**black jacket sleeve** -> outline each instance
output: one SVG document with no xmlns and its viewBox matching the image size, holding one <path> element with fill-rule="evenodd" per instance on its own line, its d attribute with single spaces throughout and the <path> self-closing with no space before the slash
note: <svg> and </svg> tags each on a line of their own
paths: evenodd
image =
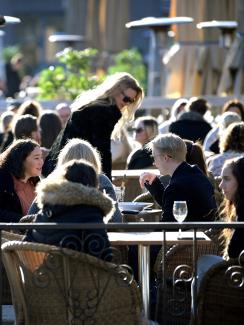
<svg viewBox="0 0 244 325">
<path fill-rule="evenodd" d="M 146 188 L 154 198 L 158 204 L 162 207 L 162 200 L 164 192 L 165 189 L 163 185 L 158 177 L 157 176 L 150 186 L 148 183 L 145 183 L 145 186 Z"/>
</svg>

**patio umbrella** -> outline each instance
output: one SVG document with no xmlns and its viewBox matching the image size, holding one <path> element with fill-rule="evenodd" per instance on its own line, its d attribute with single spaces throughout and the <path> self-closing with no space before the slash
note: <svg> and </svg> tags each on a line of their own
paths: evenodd
<svg viewBox="0 0 244 325">
<path fill-rule="evenodd" d="M 19 18 L 10 16 L 6 16 L 0 15 L 0 26 L 3 26 L 7 24 L 12 24 L 19 23 L 22 21 Z"/>
</svg>

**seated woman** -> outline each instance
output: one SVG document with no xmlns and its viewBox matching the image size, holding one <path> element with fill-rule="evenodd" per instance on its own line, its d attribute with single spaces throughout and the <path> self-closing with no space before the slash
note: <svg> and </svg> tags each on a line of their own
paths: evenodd
<svg viewBox="0 0 244 325">
<path fill-rule="evenodd" d="M 209 171 L 216 177 L 220 176 L 223 165 L 226 160 L 239 157 L 244 155 L 244 121 L 239 123 L 233 123 L 227 127 L 223 134 L 222 138 L 220 140 L 220 154 L 215 155 L 208 158 L 207 162 Z"/>
<path fill-rule="evenodd" d="M 223 208 L 220 214 L 221 219 L 228 222 L 235 221 L 244 221 L 244 157 L 240 158 L 235 158 L 235 159 L 226 161 L 223 167 L 221 175 L 221 180 L 220 187 L 222 190 L 225 197 Z M 223 234 L 225 242 L 225 250 L 224 255 L 225 259 L 232 258 L 237 258 L 244 249 L 244 228 L 240 228 L 233 231 L 231 230 L 224 230 Z M 222 257 L 213 255 L 205 255 L 200 257 L 198 261 L 198 288 L 206 271 L 213 265 L 218 262 L 222 260 Z"/>
<path fill-rule="evenodd" d="M 112 222 L 121 222 L 122 218 L 121 214 L 118 208 L 118 204 L 116 202 L 116 195 L 114 190 L 113 185 L 109 179 L 106 175 L 102 173 L 101 163 L 101 159 L 100 155 L 96 149 L 88 142 L 86 140 L 82 140 L 77 138 L 70 139 L 61 151 L 58 157 L 57 167 L 61 166 L 65 163 L 71 160 L 76 159 L 83 159 L 91 163 L 95 168 L 98 174 L 99 184 L 99 188 L 101 192 L 106 192 L 115 203 L 115 211 L 111 219 Z M 38 213 L 37 212 L 39 209 L 38 208 L 35 201 L 28 212 L 30 214 Z"/>
<path fill-rule="evenodd" d="M 139 169 L 152 168 L 153 162 L 152 154 L 150 149 L 146 146 L 148 142 L 155 138 L 158 133 L 158 125 L 157 121 L 154 117 L 150 116 L 146 116 L 144 117 L 140 117 L 136 119 L 135 124 L 134 132 L 135 132 L 134 136 L 136 141 L 137 141 L 141 144 L 141 148 L 134 150 L 129 156 L 127 161 L 127 165 L 128 169 Z"/>
<path fill-rule="evenodd" d="M 94 167 L 89 163 L 83 160 L 72 160 L 56 169 L 48 178 L 43 180 L 37 187 L 37 202 L 40 210 L 35 217 L 34 222 L 78 223 L 103 223 L 103 217 L 109 218 L 113 212 L 113 204 L 112 200 L 98 189 L 98 176 Z M 29 241 L 70 248 L 76 250 L 98 257 L 105 259 L 110 255 L 109 243 L 107 234 L 104 229 L 89 230 L 75 229 L 54 229 L 50 230 L 42 229 L 33 229 L 28 231 L 24 240 Z"/>
<path fill-rule="evenodd" d="M 35 192 L 35 187 L 41 174 L 43 163 L 42 152 L 38 143 L 32 140 L 15 140 L 0 156 L 0 222 L 18 222 L 22 216 L 26 214 L 32 202 L 36 195 Z"/>
<path fill-rule="evenodd" d="M 83 159 L 91 163 L 95 168 L 98 174 L 99 186 L 99 190 L 106 193 L 113 200 L 115 204 L 115 211 L 111 219 L 112 222 L 122 222 L 122 217 L 120 211 L 118 207 L 117 200 L 114 188 L 112 183 L 110 180 L 102 171 L 101 157 L 99 153 L 88 141 L 76 138 L 72 138 L 74 139 L 69 140 L 65 146 L 61 151 L 58 157 L 57 167 L 73 159 Z"/>
</svg>

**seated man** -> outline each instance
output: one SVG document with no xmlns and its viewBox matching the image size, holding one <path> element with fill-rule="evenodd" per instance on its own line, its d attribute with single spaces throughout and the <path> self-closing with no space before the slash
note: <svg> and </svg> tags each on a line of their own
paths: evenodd
<svg viewBox="0 0 244 325">
<path fill-rule="evenodd" d="M 169 222 L 175 221 L 173 214 L 173 205 L 174 201 L 187 201 L 188 214 L 185 220 L 189 222 L 198 221 L 202 221 L 202 222 L 214 220 L 216 213 L 216 204 L 214 194 L 214 188 L 208 179 L 198 167 L 194 165 L 190 165 L 185 161 L 187 149 L 184 141 L 178 136 L 170 133 L 162 135 L 159 135 L 150 143 L 156 166 L 162 175 L 170 175 L 171 179 L 168 186 L 164 187 L 163 185 L 155 174 L 146 172 L 141 175 L 140 180 L 141 187 L 146 187 L 156 200 L 162 207 L 162 221 Z"/>
</svg>

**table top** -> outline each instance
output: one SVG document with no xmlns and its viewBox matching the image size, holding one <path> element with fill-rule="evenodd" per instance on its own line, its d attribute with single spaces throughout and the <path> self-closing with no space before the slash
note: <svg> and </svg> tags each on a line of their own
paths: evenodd
<svg viewBox="0 0 244 325">
<path fill-rule="evenodd" d="M 132 210 L 125 210 L 123 211 L 122 209 L 122 214 L 134 215 L 139 216 L 143 216 L 159 214 L 160 213 L 161 215 L 162 211 L 161 209 L 144 209 L 140 211 Z"/>
<path fill-rule="evenodd" d="M 158 169 L 137 169 L 127 170 L 123 169 L 125 170 L 112 170 L 112 177 L 117 177 L 134 178 L 139 178 L 142 173 L 147 172 L 153 173 L 157 175 L 160 175 L 160 173 Z"/>
<path fill-rule="evenodd" d="M 163 240 L 163 232 L 108 232 L 109 241 L 114 245 L 142 245 L 146 246 L 155 245 L 161 245 Z M 167 244 L 188 244 L 192 242 L 193 238 L 193 231 L 186 231 L 182 232 L 182 239 L 178 239 L 178 232 L 172 232 L 174 231 L 165 233 L 166 237 Z M 199 231 L 197 234 L 197 242 L 211 242 L 208 236 L 206 236 L 203 232 Z"/>
</svg>

